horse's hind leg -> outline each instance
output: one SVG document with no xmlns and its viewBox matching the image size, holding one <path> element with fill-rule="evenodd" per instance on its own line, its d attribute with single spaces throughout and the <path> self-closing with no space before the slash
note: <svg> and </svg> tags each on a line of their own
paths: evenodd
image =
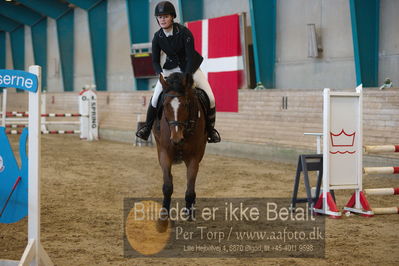
<svg viewBox="0 0 399 266">
<path fill-rule="evenodd" d="M 185 195 L 186 207 L 189 211 L 190 216 L 193 215 L 192 210 L 192 208 L 195 203 L 196 196 L 195 189 L 195 184 L 198 171 L 199 167 L 199 162 L 196 160 L 191 160 L 187 165 L 186 163 L 187 169 L 187 187 Z"/>
</svg>

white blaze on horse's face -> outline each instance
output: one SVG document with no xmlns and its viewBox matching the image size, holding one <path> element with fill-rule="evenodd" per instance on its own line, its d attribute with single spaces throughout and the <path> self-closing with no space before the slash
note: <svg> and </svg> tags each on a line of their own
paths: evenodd
<svg viewBox="0 0 399 266">
<path fill-rule="evenodd" d="M 178 121 L 177 116 L 178 118 L 178 109 L 180 105 L 180 102 L 178 98 L 176 97 L 171 101 L 171 105 L 173 109 L 174 113 L 175 121 Z M 178 127 L 176 124 L 175 129 L 177 133 L 178 131 Z"/>
</svg>

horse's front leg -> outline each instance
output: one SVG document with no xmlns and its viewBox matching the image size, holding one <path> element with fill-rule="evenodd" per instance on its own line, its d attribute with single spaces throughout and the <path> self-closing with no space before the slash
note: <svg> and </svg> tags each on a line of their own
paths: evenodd
<svg viewBox="0 0 399 266">
<path fill-rule="evenodd" d="M 193 205 L 195 204 L 196 195 L 195 191 L 195 187 L 196 179 L 199 167 L 199 162 L 196 160 L 190 160 L 187 164 L 186 162 L 187 170 L 187 187 L 185 195 L 186 207 L 188 210 L 190 215 L 190 219 L 194 217 L 193 209 Z"/>
<path fill-rule="evenodd" d="M 169 158 L 171 157 L 165 154 L 160 156 L 160 162 L 163 174 L 163 185 L 162 189 L 164 198 L 163 201 L 163 208 L 165 208 L 166 209 L 168 214 L 170 209 L 171 197 L 173 193 L 173 177 L 171 173 L 171 170 L 172 162 Z"/>
<path fill-rule="evenodd" d="M 163 209 L 160 213 L 160 219 L 158 219 L 156 227 L 157 227 L 158 232 L 164 232 L 167 230 L 168 224 L 169 212 L 170 208 L 171 198 L 173 191 L 173 178 L 171 172 L 171 167 L 172 163 L 167 155 L 161 153 L 159 159 L 163 174 L 163 184 L 162 189 L 164 198 L 163 199 L 163 203 L 162 205 Z"/>
</svg>

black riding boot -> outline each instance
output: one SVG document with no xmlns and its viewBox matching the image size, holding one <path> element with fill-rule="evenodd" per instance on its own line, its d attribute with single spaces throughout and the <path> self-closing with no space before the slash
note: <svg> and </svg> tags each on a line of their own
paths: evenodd
<svg viewBox="0 0 399 266">
<path fill-rule="evenodd" d="M 208 143 L 217 143 L 221 141 L 221 140 L 220 136 L 218 132 L 214 127 L 215 126 L 216 112 L 215 108 L 211 108 L 209 111 L 207 119 L 208 119 L 207 124 L 208 139 Z"/>
<path fill-rule="evenodd" d="M 149 136 L 151 133 L 153 123 L 156 117 L 157 109 L 153 107 L 152 106 L 150 101 L 150 103 L 147 112 L 146 121 L 144 126 L 139 129 L 136 133 L 136 136 L 144 140 L 148 140 Z"/>
</svg>

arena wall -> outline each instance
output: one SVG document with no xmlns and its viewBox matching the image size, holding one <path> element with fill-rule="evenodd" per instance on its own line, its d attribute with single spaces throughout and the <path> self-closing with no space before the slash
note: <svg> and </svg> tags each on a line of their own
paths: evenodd
<svg viewBox="0 0 399 266">
<path fill-rule="evenodd" d="M 349 5 L 348 1 L 344 0 L 333 1 L 303 0 L 290 0 L 286 1 L 277 1 L 277 23 L 276 88 L 288 88 L 296 84 L 295 88 L 300 88 L 304 89 L 322 87 L 324 86 L 342 89 L 355 85 L 355 74 L 351 24 Z M 319 53 L 319 57 L 313 58 L 308 57 L 308 47 L 307 24 L 315 24 L 316 30 L 320 37 L 320 43 L 323 51 Z"/>
<path fill-rule="evenodd" d="M 399 1 L 391 0 L 380 0 L 380 36 L 379 49 L 380 53 L 379 68 L 379 82 L 382 83 L 386 78 L 390 78 L 395 86 L 398 86 L 399 82 L 399 34 L 397 34 L 396 25 L 399 25 L 399 16 L 396 15 L 399 8 Z"/>
<path fill-rule="evenodd" d="M 291 88 L 311 90 L 320 87 L 332 87 L 342 89 L 355 86 L 355 72 L 349 4 L 348 0 L 286 0 L 277 2 L 276 71 L 276 87 L 280 89 Z M 136 89 L 133 73 L 130 63 L 130 41 L 125 0 L 108 1 L 108 45 L 107 90 L 111 92 L 132 91 Z M 379 74 L 379 84 L 383 83 L 386 78 L 390 78 L 396 87 L 399 83 L 399 36 L 396 31 L 399 19 L 395 12 L 399 7 L 399 1 L 393 0 L 380 0 Z M 94 79 L 87 11 L 75 7 L 75 18 L 74 91 L 80 91 L 84 85 L 94 83 Z M 63 92 L 63 88 L 55 20 L 48 17 L 48 92 Z M 247 24 L 249 33 L 251 25 L 249 13 L 249 2 L 240 0 L 204 0 L 204 7 L 203 14 L 204 18 L 211 18 L 239 12 L 246 12 Z M 308 23 L 314 23 L 320 35 L 323 51 L 319 58 L 308 58 L 307 53 L 308 42 L 306 28 Z M 26 67 L 33 62 L 33 54 L 30 27 L 25 26 L 25 49 Z M 154 6 L 161 0 L 151 0 L 149 6 L 149 31 L 148 40 L 152 39 L 154 32 L 160 28 L 153 17 Z M 12 63 L 9 34 L 6 33 L 6 68 L 13 69 Z M 173 4 L 178 5 L 178 0 L 172 0 Z M 151 80 L 148 87 L 151 87 L 155 81 Z M 251 43 L 251 35 L 248 34 L 248 42 Z M 180 21 L 179 13 L 175 21 Z"/>
<path fill-rule="evenodd" d="M 306 132 L 322 132 L 322 89 L 306 90 L 288 89 L 284 90 L 266 90 L 262 91 L 246 90 L 239 90 L 239 113 L 218 113 L 216 126 L 222 137 L 223 143 L 208 145 L 208 151 L 214 153 L 220 153 L 259 159 L 269 159 L 295 161 L 299 153 L 315 151 L 315 137 L 302 135 Z M 141 120 L 145 120 L 145 113 L 152 92 L 144 91 L 137 91 L 133 92 L 98 92 L 100 138 L 133 143 L 137 120 L 139 115 Z M 399 98 L 398 89 L 381 90 L 375 88 L 364 90 L 364 144 L 399 144 L 398 130 L 399 126 Z M 78 108 L 78 93 L 47 93 L 47 112 L 76 112 Z M 27 97 L 15 97 L 15 93 L 9 93 L 9 101 L 8 110 L 26 110 L 27 102 Z M 287 109 L 282 108 L 283 97 L 287 97 Z"/>
</svg>

